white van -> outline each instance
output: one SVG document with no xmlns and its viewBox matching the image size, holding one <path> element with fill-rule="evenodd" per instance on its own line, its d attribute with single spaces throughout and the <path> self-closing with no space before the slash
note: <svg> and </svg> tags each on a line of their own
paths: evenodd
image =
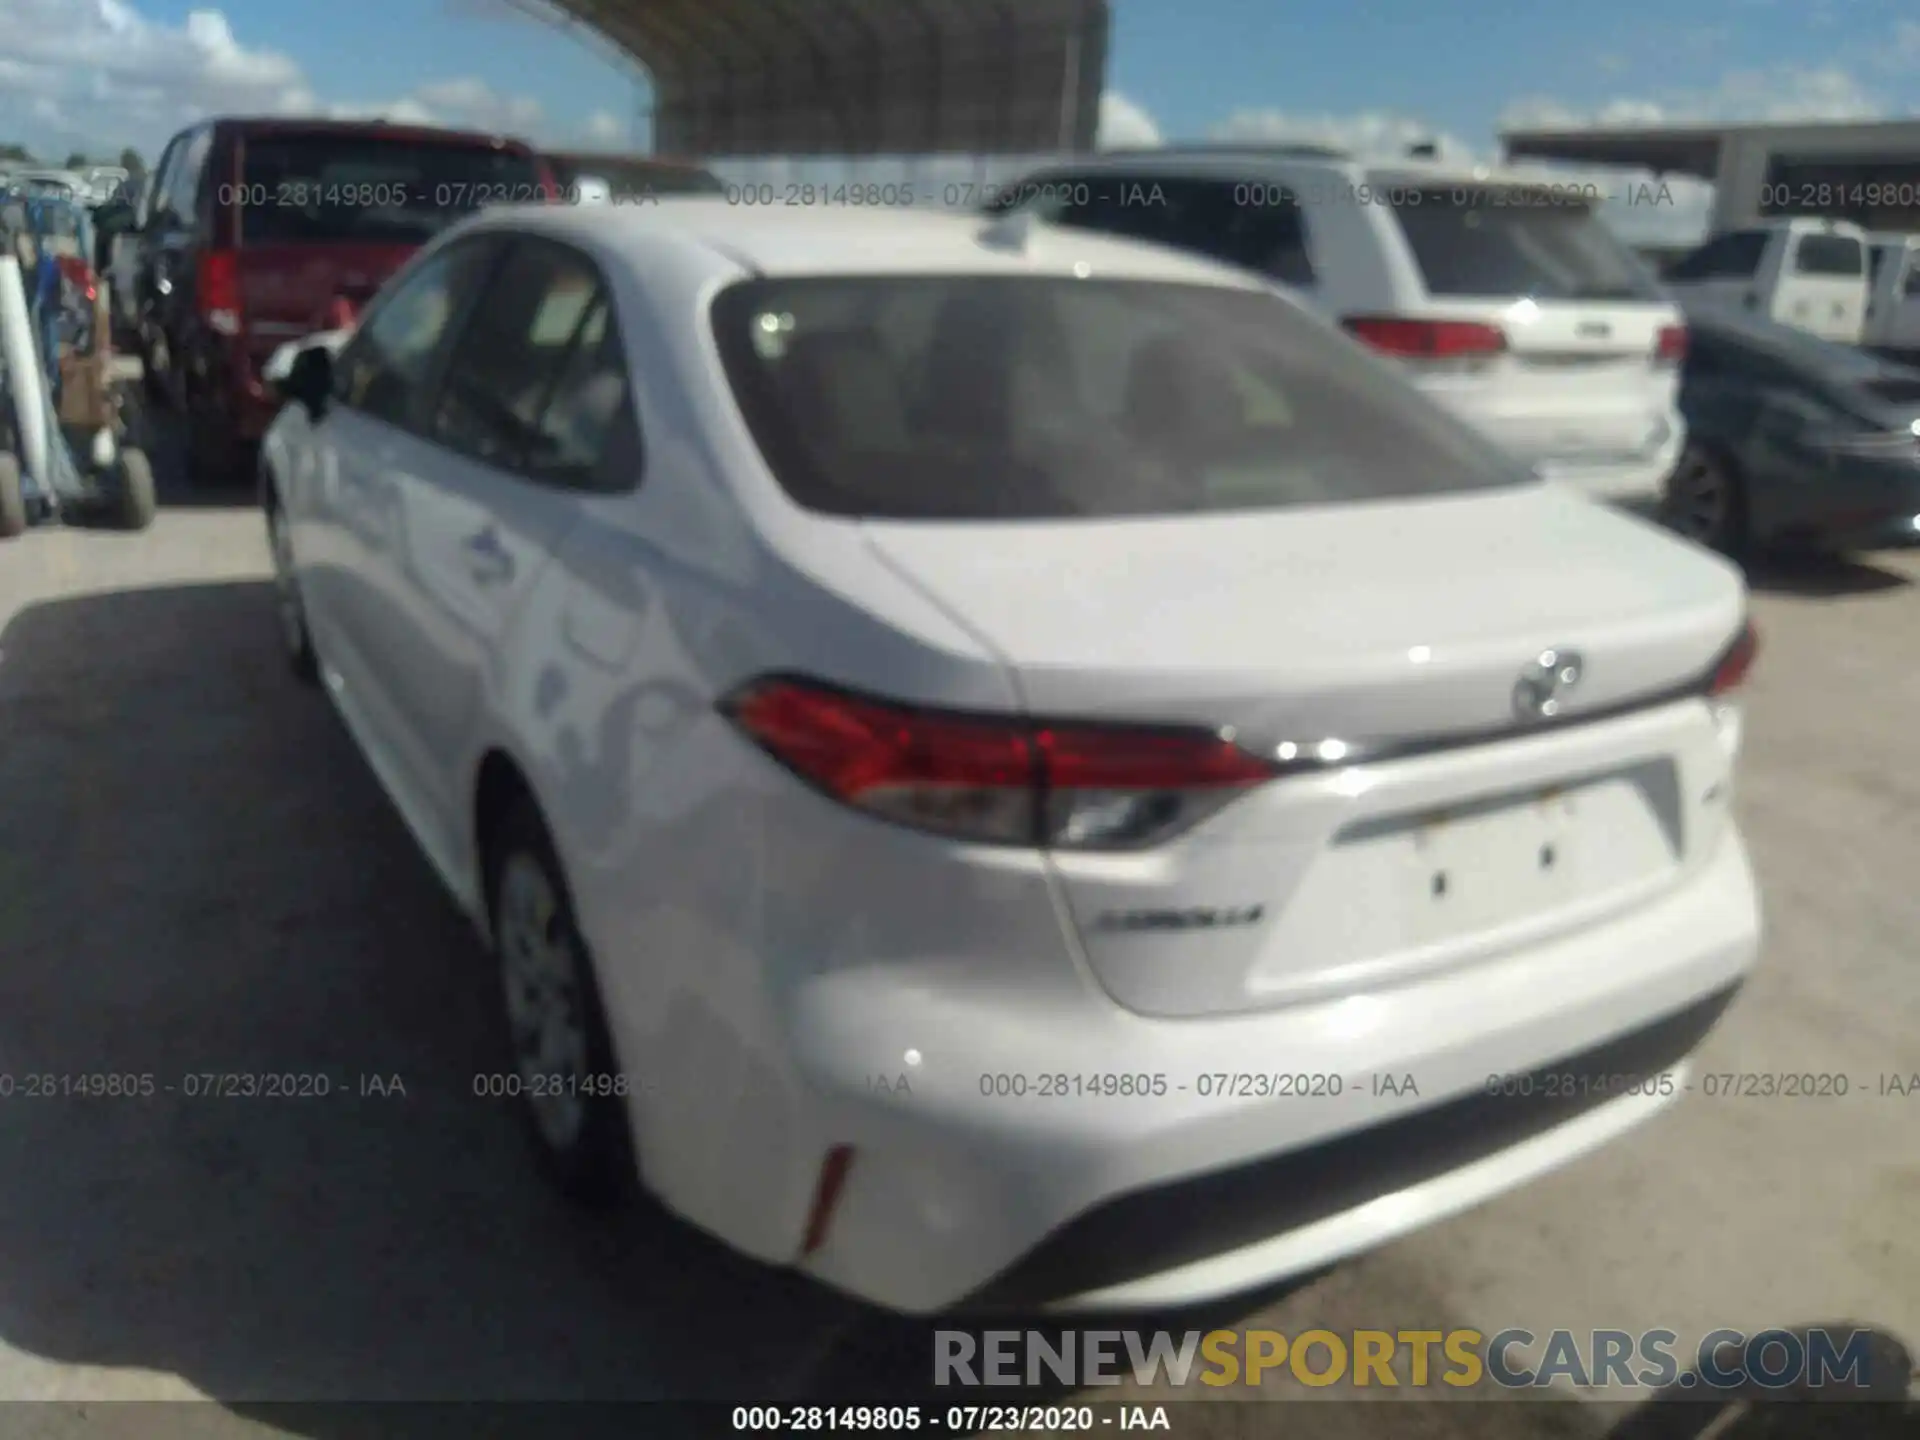
<svg viewBox="0 0 1920 1440">
<path fill-rule="evenodd" d="M 1867 308 L 1867 234 L 1849 222 L 1809 218 L 1766 221 L 1718 236 L 1686 256 L 1666 273 L 1667 286 L 1675 295 L 1689 301 L 1705 300 L 1747 310 L 1839 343 L 1861 344 Z"/>
<path fill-rule="evenodd" d="M 1682 317 L 1648 270 L 1608 230 L 1595 212 L 1595 187 L 1417 161 L 1370 163 L 1312 147 L 1213 147 L 1116 152 L 1039 172 L 1000 189 L 996 210 L 1030 210 L 1053 223 L 1113 233 L 1200 253 L 1264 275 L 1403 367 L 1412 382 L 1542 474 L 1604 499 L 1637 506 L 1657 499 L 1685 439 L 1676 392 L 1686 336 Z"/>
<path fill-rule="evenodd" d="M 1920 363 L 1920 235 L 1878 234 L 1870 236 L 1870 289 L 1864 337 L 1865 345 L 1910 363 Z"/>
</svg>

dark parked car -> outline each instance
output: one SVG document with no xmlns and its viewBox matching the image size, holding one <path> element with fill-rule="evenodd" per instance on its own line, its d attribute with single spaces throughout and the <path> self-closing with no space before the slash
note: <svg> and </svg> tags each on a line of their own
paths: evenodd
<svg viewBox="0 0 1920 1440">
<path fill-rule="evenodd" d="M 1688 445 L 1667 489 L 1669 523 L 1703 543 L 1731 554 L 1765 546 L 1794 546 L 1836 551 L 1888 548 L 1920 542 L 1920 372 L 1770 321 L 1697 305 L 1686 312 L 1692 337 L 1683 375 L 1681 405 L 1689 430 Z"/>
<path fill-rule="evenodd" d="M 280 403 L 258 372 L 286 340 L 347 323 L 386 278 L 446 225 L 489 203 L 552 200 L 557 194 L 547 165 L 525 143 L 487 135 L 367 122 L 221 118 L 198 123 L 174 137 L 164 151 L 135 221 L 138 237 L 131 268 L 138 348 L 153 399 L 178 408 L 185 417 L 191 468 L 197 480 L 251 475 L 251 454 Z"/>
<path fill-rule="evenodd" d="M 549 153 L 545 156 L 563 195 L 572 195 L 581 179 L 595 178 L 605 182 L 615 203 L 640 203 L 665 196 L 694 194 L 723 195 L 726 187 L 715 174 L 693 162 L 660 157 L 586 152 Z"/>
</svg>

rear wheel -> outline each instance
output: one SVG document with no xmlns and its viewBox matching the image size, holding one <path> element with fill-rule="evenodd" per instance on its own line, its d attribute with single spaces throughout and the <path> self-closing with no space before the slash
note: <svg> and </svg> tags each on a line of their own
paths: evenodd
<svg viewBox="0 0 1920 1440">
<path fill-rule="evenodd" d="M 1700 544 L 1729 555 L 1741 554 L 1748 545 L 1745 484 L 1733 462 L 1716 450 L 1698 442 L 1689 442 L 1667 483 L 1664 515 L 1670 527 Z"/>
<path fill-rule="evenodd" d="M 10 452 L 0 452 L 0 539 L 11 538 L 20 534 L 28 527 L 28 521 L 19 459 Z"/>
<path fill-rule="evenodd" d="M 511 803 L 486 839 L 487 898 L 513 1068 L 510 1078 L 545 1172 L 565 1194 L 582 1203 L 603 1204 L 625 1197 L 636 1179 L 623 1086 L 618 1084 L 608 1029 L 591 961 L 576 925 L 569 891 L 547 831 L 529 801 Z"/>
<path fill-rule="evenodd" d="M 144 530 L 152 524 L 156 509 L 155 483 L 148 457 L 138 448 L 125 448 L 120 453 L 118 467 L 118 492 L 116 498 L 116 517 L 122 528 L 134 531 Z"/>
</svg>

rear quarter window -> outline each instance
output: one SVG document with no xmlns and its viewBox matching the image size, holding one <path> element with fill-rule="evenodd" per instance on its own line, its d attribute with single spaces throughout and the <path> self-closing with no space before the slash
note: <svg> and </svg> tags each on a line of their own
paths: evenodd
<svg viewBox="0 0 1920 1440">
<path fill-rule="evenodd" d="M 1793 268 L 1795 274 L 1852 279 L 1865 274 L 1864 248 L 1860 241 L 1850 236 L 1809 234 L 1801 236 L 1795 250 Z"/>
</svg>

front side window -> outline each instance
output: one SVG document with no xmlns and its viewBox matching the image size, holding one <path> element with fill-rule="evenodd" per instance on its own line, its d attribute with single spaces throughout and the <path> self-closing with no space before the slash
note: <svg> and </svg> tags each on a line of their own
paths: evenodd
<svg viewBox="0 0 1920 1440">
<path fill-rule="evenodd" d="M 1398 372 L 1270 293 L 1236 288 L 1082 279 L 933 276 L 754 280 L 734 285 L 716 299 L 711 316 L 731 387 L 774 476 L 796 504 L 831 514 L 930 520 L 1098 518 L 1267 509 L 1452 493 L 1522 483 L 1529 475 L 1484 439 L 1407 386 Z"/>
</svg>

